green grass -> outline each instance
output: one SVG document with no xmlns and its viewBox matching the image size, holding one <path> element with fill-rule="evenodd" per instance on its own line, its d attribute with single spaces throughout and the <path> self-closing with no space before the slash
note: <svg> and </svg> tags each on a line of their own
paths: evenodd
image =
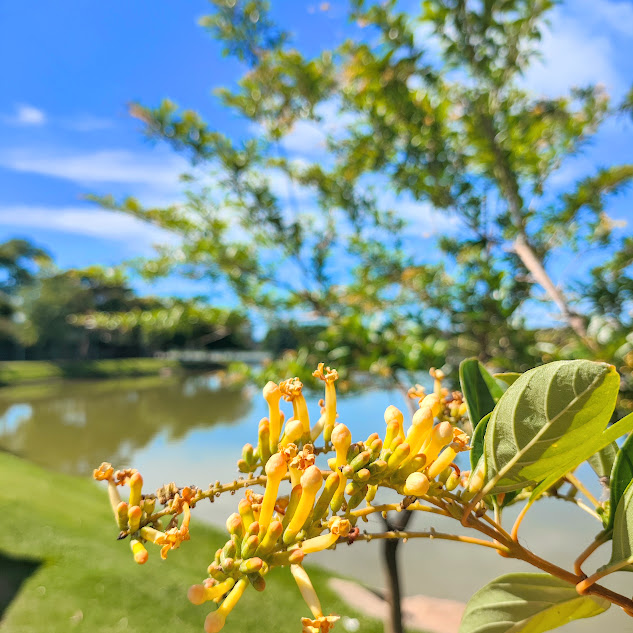
<svg viewBox="0 0 633 633">
<path fill-rule="evenodd" d="M 154 358 L 129 358 L 127 359 L 114 359 L 87 361 L 20 361 L 0 362 L 0 386 L 65 378 L 102 378 L 125 377 L 157 375 L 165 368 L 177 371 L 185 369 L 180 361 Z"/>
<path fill-rule="evenodd" d="M 134 564 L 127 541 L 116 541 L 117 531 L 103 487 L 90 480 L 70 477 L 44 470 L 22 459 L 0 452 L 0 515 L 3 519 L 0 535 L 0 578 L 8 578 L 18 592 L 3 614 L 2 629 L 11 633 L 126 632 L 150 633 L 154 631 L 203 632 L 203 623 L 210 606 L 193 606 L 186 599 L 187 587 L 202 580 L 217 548 L 226 540 L 226 534 L 194 521 L 191 530 L 191 540 L 170 553 L 167 561 L 162 561 L 157 547 L 149 546 L 150 560 L 143 566 Z M 258 593 L 249 588 L 230 617 L 224 630 L 228 633 L 297 633 L 300 629 L 300 617 L 309 614 L 288 569 L 275 569 L 268 575 L 266 592 Z M 326 611 L 360 618 L 362 633 L 379 633 L 383 624 L 354 613 L 326 586 L 328 574 L 316 568 L 308 568 Z M 337 630 L 345 631 L 339 623 Z"/>
</svg>

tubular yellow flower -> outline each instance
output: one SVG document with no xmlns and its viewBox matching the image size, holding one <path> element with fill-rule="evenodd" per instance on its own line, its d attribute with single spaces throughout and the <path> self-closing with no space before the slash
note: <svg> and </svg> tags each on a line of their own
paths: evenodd
<svg viewBox="0 0 633 633">
<path fill-rule="evenodd" d="M 251 503 L 246 499 L 241 499 L 238 505 L 238 511 L 242 519 L 244 530 L 248 529 L 251 523 L 255 520 Z"/>
<path fill-rule="evenodd" d="M 310 435 L 310 423 L 308 410 L 306 402 L 302 392 L 303 384 L 298 378 L 294 378 L 281 382 L 279 387 L 283 396 L 286 401 L 291 401 L 293 406 L 293 416 L 300 421 L 302 425 L 302 437 L 305 441 L 309 441 Z"/>
<path fill-rule="evenodd" d="M 320 602 L 308 575 L 302 566 L 293 564 L 291 567 L 291 572 L 296 582 L 301 594 L 314 617 L 317 618 L 322 617 L 322 610 Z"/>
<path fill-rule="evenodd" d="M 326 367 L 324 372 L 324 363 L 319 363 L 317 369 L 312 375 L 318 378 L 325 382 L 325 409 L 324 432 L 324 439 L 326 443 L 331 441 L 331 436 L 335 423 L 337 415 L 336 406 L 337 408 L 335 382 L 338 378 L 338 372 L 330 367 Z"/>
<path fill-rule="evenodd" d="M 141 502 L 141 495 L 142 491 L 143 479 L 140 473 L 136 472 L 130 478 L 128 482 L 130 487 L 129 502 L 129 507 L 136 506 L 140 506 Z"/>
<path fill-rule="evenodd" d="M 263 389 L 263 395 L 268 405 L 269 411 L 268 420 L 269 418 L 269 448 L 271 455 L 277 451 L 277 445 L 279 441 L 281 432 L 281 421 L 279 404 L 282 394 L 277 384 L 269 380 Z"/>
<path fill-rule="evenodd" d="M 301 478 L 300 483 L 302 490 L 298 505 L 290 522 L 283 535 L 283 541 L 287 545 L 294 541 L 298 533 L 303 527 L 313 507 L 316 495 L 321 487 L 323 478 L 320 470 L 315 464 L 305 471 Z"/>
<path fill-rule="evenodd" d="M 420 404 L 420 408 L 426 407 L 430 408 L 434 417 L 440 416 L 441 408 L 441 404 L 440 397 L 434 393 L 426 396 L 421 400 Z"/>
<path fill-rule="evenodd" d="M 437 457 L 441 449 L 452 441 L 453 437 L 453 426 L 448 422 L 443 422 L 434 427 L 434 428 L 430 438 L 423 450 L 423 452 L 426 456 L 428 464 L 432 463 Z"/>
<path fill-rule="evenodd" d="M 345 424 L 338 424 L 334 429 L 332 433 L 331 440 L 336 452 L 336 468 L 339 469 L 347 463 L 347 453 L 351 443 L 351 433 Z M 333 497 L 330 506 L 334 512 L 338 511 L 342 504 L 344 497 L 345 481 L 345 477 L 341 476 L 338 487 Z"/>
<path fill-rule="evenodd" d="M 410 446 L 410 454 L 406 461 L 417 455 L 420 450 L 429 437 L 433 424 L 433 416 L 431 408 L 426 406 L 419 409 L 414 413 L 411 427 L 410 427 L 405 440 Z"/>
<path fill-rule="evenodd" d="M 457 453 L 452 446 L 449 446 L 441 452 L 437 458 L 428 469 L 428 476 L 430 479 L 434 479 L 453 462 Z"/>
<path fill-rule="evenodd" d="M 301 618 L 302 629 L 302 633 L 329 633 L 334 628 L 335 624 L 340 618 L 340 616 L 334 615 L 329 615 L 327 616 L 321 616 L 315 619 L 305 618 Z"/>
<path fill-rule="evenodd" d="M 270 443 L 270 434 L 269 421 L 267 418 L 263 418 L 260 422 L 258 430 L 258 451 L 262 464 L 265 464 L 268 460 L 271 454 L 269 445 Z"/>
<path fill-rule="evenodd" d="M 193 585 L 189 588 L 187 596 L 190 602 L 195 605 L 199 605 L 222 596 L 230 590 L 235 584 L 235 578 L 228 578 L 225 580 L 212 586 L 206 586 L 202 584 Z"/>
<path fill-rule="evenodd" d="M 143 544 L 139 540 L 135 539 L 131 539 L 130 544 L 134 559 L 137 564 L 143 564 L 147 561 L 148 557 L 148 553 L 146 549 Z"/>
<path fill-rule="evenodd" d="M 325 426 L 326 418 L 325 413 L 322 413 L 317 422 L 312 428 L 310 434 L 310 441 L 315 442 L 318 438 L 322 432 Z"/>
<path fill-rule="evenodd" d="M 289 502 L 282 520 L 282 524 L 285 529 L 288 525 L 293 517 L 300 500 L 302 492 L 302 487 L 300 483 L 296 483 L 293 487 L 290 495 Z"/>
<path fill-rule="evenodd" d="M 277 543 L 283 532 L 283 527 L 282 522 L 274 519 L 271 523 L 255 553 L 256 556 L 261 557 L 266 556 L 273 550 Z"/>
<path fill-rule="evenodd" d="M 209 614 L 205 620 L 204 629 L 206 633 L 219 633 L 224 626 L 227 617 L 233 609 L 243 594 L 248 583 L 247 579 L 243 577 L 238 580 L 228 595 L 217 610 Z"/>
<path fill-rule="evenodd" d="M 410 455 L 411 451 L 409 444 L 405 442 L 398 445 L 389 458 L 387 462 L 387 472 L 392 472 L 396 470 L 404 461 Z"/>
<path fill-rule="evenodd" d="M 388 441 L 385 437 L 384 447 L 387 449 L 391 447 L 391 443 L 395 437 L 400 437 L 403 442 L 405 436 L 403 427 L 404 421 L 404 417 L 402 412 L 396 407 L 391 405 L 385 410 L 384 419 L 388 427 L 393 423 L 397 424 L 397 432 Z"/>
<path fill-rule="evenodd" d="M 404 488 L 404 493 L 408 495 L 421 496 L 427 493 L 430 484 L 428 478 L 423 473 L 415 472 L 408 476 Z"/>
<path fill-rule="evenodd" d="M 279 453 L 275 453 L 268 461 L 266 465 L 265 470 L 267 477 L 267 481 L 264 496 L 260 510 L 259 523 L 263 531 L 267 530 L 271 520 L 277 497 L 279 486 L 281 481 L 287 472 L 287 465 L 283 456 Z"/>
<path fill-rule="evenodd" d="M 342 475 L 337 471 L 330 473 L 325 481 L 324 488 L 315 505 L 312 517 L 313 522 L 320 520 L 326 515 L 333 497 L 338 488 L 340 480 L 343 479 Z"/>
<path fill-rule="evenodd" d="M 122 501 L 117 487 L 115 483 L 111 480 L 108 480 L 108 492 L 109 500 L 114 514 L 115 519 L 118 523 L 118 508 Z"/>
<path fill-rule="evenodd" d="M 303 426 L 301 421 L 292 417 L 286 422 L 283 436 L 280 442 L 281 447 L 285 447 L 292 443 L 296 443 L 302 436 L 303 432 Z"/>
<path fill-rule="evenodd" d="M 478 462 L 475 469 L 474 469 L 469 478 L 467 486 L 470 493 L 476 493 L 480 491 L 483 487 L 485 480 L 485 464 L 483 455 Z"/>
</svg>

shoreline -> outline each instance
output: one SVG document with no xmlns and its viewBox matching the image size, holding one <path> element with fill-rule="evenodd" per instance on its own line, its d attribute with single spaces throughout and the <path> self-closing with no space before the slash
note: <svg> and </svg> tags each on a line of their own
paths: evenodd
<svg viewBox="0 0 633 633">
<path fill-rule="evenodd" d="M 201 372 L 219 369 L 223 366 L 216 363 L 190 363 L 173 359 L 157 358 L 124 358 L 120 359 L 86 360 L 52 361 L 0 361 L 0 389 L 7 387 L 55 382 L 63 380 L 96 380 L 135 377 L 156 376 L 168 373 L 178 373 Z"/>
</svg>

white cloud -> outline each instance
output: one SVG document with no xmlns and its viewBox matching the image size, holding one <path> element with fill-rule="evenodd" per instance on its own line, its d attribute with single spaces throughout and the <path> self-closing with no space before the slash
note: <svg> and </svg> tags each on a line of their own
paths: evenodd
<svg viewBox="0 0 633 633">
<path fill-rule="evenodd" d="M 3 120 L 11 125 L 26 126 L 40 126 L 46 123 L 47 117 L 43 110 L 27 104 L 16 104 L 14 115 L 4 116 L 2 118 Z"/>
<path fill-rule="evenodd" d="M 179 175 L 187 169 L 187 161 L 181 157 L 163 152 L 143 153 L 126 150 L 107 150 L 85 153 L 74 153 L 29 149 L 5 152 L 0 155 L 0 165 L 16 171 L 33 173 L 72 181 L 82 185 L 93 185 L 99 183 L 112 183 L 139 184 L 159 188 L 163 190 L 179 187 Z"/>
<path fill-rule="evenodd" d="M 611 31 L 616 30 L 623 32 L 633 27 L 625 26 L 633 23 L 633 6 L 605 0 L 599 2 L 581 0 L 574 3 L 568 3 L 552 13 L 551 27 L 544 31 L 540 49 L 542 60 L 535 60 L 526 73 L 525 85 L 536 92 L 552 96 L 559 96 L 568 92 L 571 87 L 603 83 L 612 94 L 619 95 L 626 87 L 616 68 L 617 56 Z"/>
<path fill-rule="evenodd" d="M 19 205 L 17 206 L 0 206 L 0 227 L 10 227 L 16 231 L 36 228 L 69 234 L 100 238 L 124 243 L 133 246 L 135 253 L 140 249 L 146 249 L 154 243 L 174 243 L 177 239 L 175 235 L 130 216 L 116 212 L 87 207 L 55 207 Z"/>
</svg>

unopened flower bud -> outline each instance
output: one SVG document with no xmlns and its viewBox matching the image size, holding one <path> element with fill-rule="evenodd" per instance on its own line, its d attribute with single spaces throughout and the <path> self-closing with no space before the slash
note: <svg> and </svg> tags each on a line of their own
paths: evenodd
<svg viewBox="0 0 633 633">
<path fill-rule="evenodd" d="M 274 548 L 282 534 L 284 527 L 281 522 L 277 520 L 272 520 L 268 529 L 260 543 L 255 553 L 259 557 L 267 556 Z"/>
<path fill-rule="evenodd" d="M 262 464 L 266 463 L 270 457 L 271 453 L 270 448 L 270 437 L 269 422 L 267 418 L 263 418 L 260 422 L 258 432 L 258 453 L 261 460 Z"/>
<path fill-rule="evenodd" d="M 243 561 L 239 567 L 239 571 L 244 574 L 248 574 L 255 573 L 259 572 L 263 565 L 263 560 L 258 557 L 254 557 Z"/>
<path fill-rule="evenodd" d="M 264 578 L 257 574 L 252 574 L 254 575 L 249 575 L 249 580 L 251 584 L 256 591 L 260 592 L 264 591 L 266 586 L 266 582 Z"/>
<path fill-rule="evenodd" d="M 254 516 L 251 503 L 246 499 L 241 499 L 238 505 L 238 511 L 242 519 L 244 529 L 247 529 L 254 520 Z"/>
<path fill-rule="evenodd" d="M 147 561 L 148 557 L 148 553 L 146 549 L 143 544 L 139 541 L 135 539 L 131 539 L 130 542 L 131 549 L 134 557 L 135 562 L 139 564 L 143 564 Z"/>
<path fill-rule="evenodd" d="M 121 501 L 118 505 L 116 509 L 117 519 L 117 523 L 120 530 L 124 531 L 128 529 L 128 503 Z"/>
<path fill-rule="evenodd" d="M 136 472 L 130 477 L 128 482 L 130 487 L 129 504 L 130 507 L 135 506 L 140 506 L 141 502 L 141 495 L 142 491 L 143 479 L 140 473 Z"/>
<path fill-rule="evenodd" d="M 429 480 L 423 473 L 415 472 L 408 476 L 404 488 L 404 493 L 408 495 L 419 496 L 425 495 L 429 488 Z"/>
<path fill-rule="evenodd" d="M 139 529 L 140 525 L 140 521 L 142 516 L 142 512 L 141 508 L 137 505 L 128 508 L 128 516 L 129 528 L 131 533 L 135 532 Z"/>
<path fill-rule="evenodd" d="M 243 528 L 242 519 L 240 515 L 236 513 L 232 513 L 228 518 L 226 522 L 226 527 L 228 532 L 232 535 L 234 534 L 241 538 L 243 534 Z"/>
</svg>

